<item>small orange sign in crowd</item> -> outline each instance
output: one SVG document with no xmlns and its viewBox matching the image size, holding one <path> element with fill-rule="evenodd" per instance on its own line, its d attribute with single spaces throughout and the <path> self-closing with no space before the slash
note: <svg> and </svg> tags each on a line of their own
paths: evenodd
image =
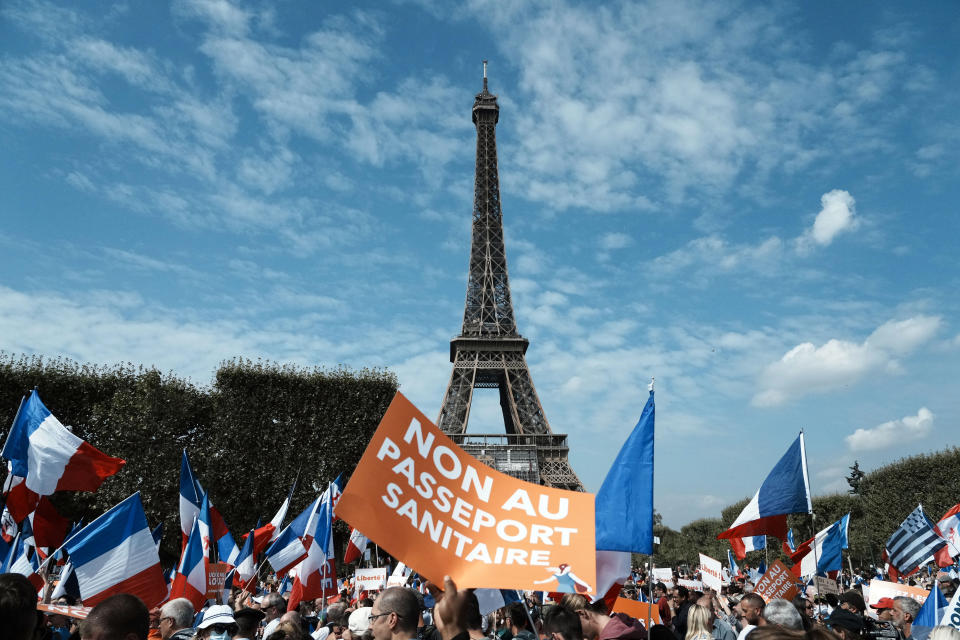
<svg viewBox="0 0 960 640">
<path fill-rule="evenodd" d="M 589 593 L 595 589 L 594 495 L 545 487 L 516 479 L 485 466 L 461 449 L 399 392 L 391 403 L 336 507 L 337 515 L 429 580 L 440 583 L 447 574 L 463 587 L 512 588 Z"/>
<path fill-rule="evenodd" d="M 769 567 L 757 583 L 754 589 L 755 593 L 763 598 L 766 603 L 774 599 L 792 600 L 798 593 L 796 586 L 796 578 L 781 560 L 775 560 Z"/>
</svg>

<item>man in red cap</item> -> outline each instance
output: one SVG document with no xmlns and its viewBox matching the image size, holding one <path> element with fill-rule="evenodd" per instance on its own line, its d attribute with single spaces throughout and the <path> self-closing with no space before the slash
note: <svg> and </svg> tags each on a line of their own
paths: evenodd
<svg viewBox="0 0 960 640">
<path fill-rule="evenodd" d="M 871 606 L 877 613 L 878 620 L 883 621 L 889 621 L 893 619 L 892 612 L 894 604 L 892 598 L 885 597 L 879 599 L 879 601 Z"/>
</svg>

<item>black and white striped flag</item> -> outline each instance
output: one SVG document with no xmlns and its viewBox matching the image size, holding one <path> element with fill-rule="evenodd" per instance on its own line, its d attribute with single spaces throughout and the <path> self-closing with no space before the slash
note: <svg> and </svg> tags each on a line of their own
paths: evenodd
<svg viewBox="0 0 960 640">
<path fill-rule="evenodd" d="M 898 572 L 903 575 L 907 575 L 931 558 L 936 551 L 947 543 L 935 530 L 933 526 L 923 512 L 921 504 L 911 513 L 891 536 L 886 543 L 886 548 L 889 564 Z"/>
</svg>

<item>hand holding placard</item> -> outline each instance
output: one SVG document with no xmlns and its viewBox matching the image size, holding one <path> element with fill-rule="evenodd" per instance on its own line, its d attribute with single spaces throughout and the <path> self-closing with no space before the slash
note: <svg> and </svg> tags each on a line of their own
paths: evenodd
<svg viewBox="0 0 960 640">
<path fill-rule="evenodd" d="M 465 608 L 468 597 L 468 590 L 458 590 L 456 585 L 450 576 L 444 576 L 444 588 L 442 592 L 433 582 L 428 582 L 426 586 L 436 601 L 434 622 L 443 640 L 452 640 L 458 635 L 467 633 Z"/>
</svg>

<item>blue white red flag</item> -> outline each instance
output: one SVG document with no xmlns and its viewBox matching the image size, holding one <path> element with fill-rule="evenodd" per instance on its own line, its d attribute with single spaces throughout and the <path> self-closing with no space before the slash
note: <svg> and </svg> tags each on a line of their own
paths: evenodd
<svg viewBox="0 0 960 640">
<path fill-rule="evenodd" d="M 185 547 L 195 520 L 199 514 L 202 498 L 204 491 L 193 471 L 185 448 L 182 454 L 179 493 L 179 507 L 182 538 L 182 546 Z"/>
<path fill-rule="evenodd" d="M 274 569 L 278 576 L 282 576 L 306 557 L 307 550 L 294 529 L 288 524 L 266 551 L 266 556 L 268 561 Z M 319 497 L 308 509 L 314 508 L 319 502 Z"/>
<path fill-rule="evenodd" d="M 359 530 L 351 528 L 350 537 L 344 555 L 344 563 L 347 564 L 360 559 L 365 551 L 369 542 L 368 538 L 363 535 Z"/>
<path fill-rule="evenodd" d="M 202 549 L 204 557 L 209 561 L 212 560 L 211 554 L 212 550 L 212 529 L 209 498 L 208 493 L 202 493 L 201 504 L 196 523 L 199 531 L 200 539 L 202 543 Z"/>
<path fill-rule="evenodd" d="M 36 509 L 40 497 L 59 491 L 96 491 L 105 479 L 120 470 L 126 464 L 124 460 L 106 455 L 71 432 L 45 407 L 35 388 L 21 404 L 0 455 L 10 462 L 10 475 L 5 484 L 7 493 L 6 505 L 16 522 L 20 522 Z"/>
<path fill-rule="evenodd" d="M 221 514 L 215 507 L 192 470 L 186 450 L 183 450 L 180 480 L 180 509 L 182 544 L 186 545 L 186 540 L 193 523 L 193 519 L 199 516 L 204 497 L 210 502 L 208 515 L 203 517 L 202 526 L 206 526 L 205 534 L 209 539 L 209 544 L 216 546 L 218 560 L 234 566 L 239 550 Z"/>
<path fill-rule="evenodd" d="M 796 545 L 794 541 L 794 536 L 793 529 L 791 528 L 788 530 L 786 544 L 787 544 L 791 555 L 796 551 Z"/>
<path fill-rule="evenodd" d="M 636 425 L 619 452 L 595 498 L 596 549 L 651 554 L 653 550 L 653 501 L 655 408 L 654 392 L 651 387 L 647 401 Z"/>
<path fill-rule="evenodd" d="M 265 550 L 278 539 L 282 531 L 281 527 L 287 513 L 297 482 L 295 478 L 286 498 L 272 519 L 265 525 L 261 526 L 258 519 L 258 525 L 254 531 L 254 555 L 256 556 Z"/>
<path fill-rule="evenodd" d="M 960 504 L 957 504 L 947 511 L 940 519 L 937 524 L 937 529 L 940 534 L 948 543 L 946 551 L 946 555 L 952 558 L 960 557 Z M 939 562 L 940 567 L 950 566 L 954 562 L 946 562 L 946 565 L 943 561 Z"/>
<path fill-rule="evenodd" d="M 717 536 L 719 539 L 739 538 L 766 534 L 775 536 L 784 541 L 787 535 L 786 515 L 791 513 L 812 512 L 812 507 L 805 453 L 804 434 L 800 433 L 796 440 L 776 464 L 764 481 L 760 488 L 729 528 Z"/>
<path fill-rule="evenodd" d="M 740 560 L 744 560 L 746 552 L 766 549 L 766 536 L 762 535 L 760 536 L 752 536 L 744 538 L 731 538 L 729 541 L 733 550 L 735 557 Z"/>
<path fill-rule="evenodd" d="M 167 595 L 157 550 L 146 519 L 139 493 L 135 493 L 105 513 L 68 539 L 64 545 L 73 564 L 84 605 L 94 606 L 107 597 L 119 593 L 128 593 L 138 596 L 150 609 L 160 603 Z"/>
<path fill-rule="evenodd" d="M 826 576 L 829 572 L 842 570 L 842 550 L 848 549 L 848 534 L 850 513 L 848 513 L 839 520 L 817 533 L 814 537 L 798 546 L 797 551 L 791 556 L 791 560 L 794 564 L 791 570 L 798 577 L 808 578 L 815 575 Z"/>
<path fill-rule="evenodd" d="M 253 544 L 255 539 L 252 530 L 245 540 L 244 545 L 239 554 L 236 561 L 236 574 L 233 581 L 242 589 L 247 587 L 247 582 L 254 576 L 256 568 L 255 557 L 253 553 Z"/>
<path fill-rule="evenodd" d="M 288 611 L 296 610 L 300 601 L 324 597 L 327 593 L 334 594 L 336 574 L 334 562 L 332 528 L 334 506 L 340 490 L 335 483 L 331 483 L 308 518 L 302 541 L 307 551 L 307 555 L 298 568 L 297 575 L 293 583 L 288 603 Z"/>
<path fill-rule="evenodd" d="M 187 598 L 193 605 L 195 611 L 200 611 L 206 601 L 208 559 L 205 554 L 202 527 L 199 517 L 195 520 L 179 563 L 176 575 L 173 580 L 170 591 L 170 599 L 181 598 Z"/>
<path fill-rule="evenodd" d="M 731 550 L 727 550 L 728 560 L 728 567 L 731 579 L 737 577 L 742 577 L 739 567 L 735 561 L 734 556 Z"/>
<path fill-rule="evenodd" d="M 282 596 L 286 596 L 290 592 L 291 588 L 291 582 L 288 576 L 284 576 L 279 585 L 277 593 Z"/>
<path fill-rule="evenodd" d="M 594 602 L 603 600 L 609 611 L 614 605 L 616 599 L 619 595 L 623 585 L 631 575 L 631 556 L 630 552 L 598 550 L 596 554 L 595 572 L 596 580 L 595 594 L 592 598 Z M 572 578 L 573 586 L 568 590 L 573 591 L 582 586 L 578 578 Z"/>
<path fill-rule="evenodd" d="M 21 534 L 11 551 L 9 565 L 6 569 L 6 573 L 18 573 L 25 576 L 29 576 L 33 574 L 38 570 L 39 566 L 35 553 L 31 553 L 32 546 L 29 542 L 25 534 Z"/>
</svg>

